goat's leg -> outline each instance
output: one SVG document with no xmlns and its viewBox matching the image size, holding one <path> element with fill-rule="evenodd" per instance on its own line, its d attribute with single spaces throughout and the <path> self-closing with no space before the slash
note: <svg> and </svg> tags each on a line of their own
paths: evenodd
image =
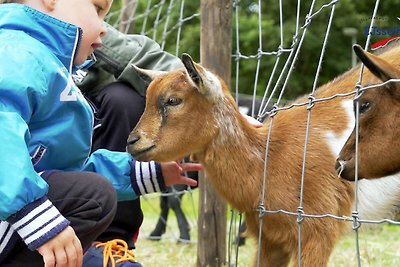
<svg viewBox="0 0 400 267">
<path fill-rule="evenodd" d="M 162 235 L 164 234 L 166 230 L 166 226 L 169 212 L 169 208 L 168 197 L 166 196 L 161 196 L 160 199 L 160 210 L 161 208 L 160 216 L 157 222 L 156 226 L 149 236 L 149 239 L 154 240 L 160 240 Z"/>
<path fill-rule="evenodd" d="M 168 200 L 170 208 L 172 208 L 176 215 L 178 225 L 180 233 L 179 241 L 189 241 L 190 239 L 190 227 L 185 215 L 181 207 L 181 203 L 182 195 L 178 195 L 180 196 L 170 196 Z"/>
<path fill-rule="evenodd" d="M 301 249 L 301 266 L 309 266 L 313 267 L 314 266 L 323 267 L 328 265 L 329 258 L 332 252 L 334 247 L 335 241 L 333 237 L 334 233 L 332 231 L 331 236 L 327 235 L 320 235 L 317 233 L 314 234 L 314 238 L 311 238 L 304 242 L 303 243 Z M 298 264 L 298 258 L 296 258 L 295 264 Z"/>
<path fill-rule="evenodd" d="M 289 263 L 291 258 L 290 252 L 284 249 L 282 245 L 280 244 L 275 244 L 275 243 L 264 240 L 262 240 L 261 245 L 261 250 L 259 262 L 261 264 L 258 266 L 267 267 L 284 267 L 288 266 Z M 253 266 L 257 266 L 257 259 L 258 253 L 256 253 Z M 306 266 L 308 265 L 303 265 Z"/>
</svg>

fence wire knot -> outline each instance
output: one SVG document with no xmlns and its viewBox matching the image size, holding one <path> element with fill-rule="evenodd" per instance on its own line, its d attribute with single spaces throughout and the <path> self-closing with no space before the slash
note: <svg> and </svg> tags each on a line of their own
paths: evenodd
<svg viewBox="0 0 400 267">
<path fill-rule="evenodd" d="M 358 101 L 359 99 L 362 95 L 364 91 L 365 90 L 362 90 L 363 87 L 362 86 L 358 81 L 355 86 L 356 90 L 355 96 L 354 97 L 354 101 Z"/>
<path fill-rule="evenodd" d="M 179 27 L 182 27 L 184 23 L 184 20 L 183 19 L 179 19 L 177 23 L 178 28 Z"/>
<path fill-rule="evenodd" d="M 236 7 L 240 7 L 240 3 L 239 5 L 240 0 L 238 1 L 234 0 L 236 1 L 233 1 L 232 6 L 235 10 Z"/>
<path fill-rule="evenodd" d="M 298 35 L 294 35 L 292 38 L 292 43 L 290 47 L 291 47 L 292 50 L 298 42 L 299 38 L 298 39 Z"/>
<path fill-rule="evenodd" d="M 261 203 L 257 208 L 256 210 L 259 212 L 259 218 L 265 217 L 264 216 L 266 213 L 265 209 L 264 204 Z"/>
<path fill-rule="evenodd" d="M 281 44 L 280 46 L 279 44 L 276 56 L 279 57 L 281 56 L 283 52 L 283 48 Z"/>
<path fill-rule="evenodd" d="M 307 110 L 309 110 L 313 108 L 315 104 L 315 98 L 316 100 L 315 96 L 311 95 L 310 96 L 309 94 L 308 99 L 309 100 Z"/>
<path fill-rule="evenodd" d="M 303 207 L 299 206 L 297 209 L 297 223 L 302 223 L 304 219 L 303 215 L 304 213 Z"/>
<path fill-rule="evenodd" d="M 276 104 L 274 104 L 269 112 L 268 111 L 269 117 L 274 117 L 277 113 L 278 109 L 278 105 Z"/>
<path fill-rule="evenodd" d="M 233 57 L 235 61 L 239 61 L 241 59 L 242 55 L 240 52 L 241 51 L 236 51 L 236 53 L 231 56 Z"/>
<path fill-rule="evenodd" d="M 308 25 L 309 24 L 311 23 L 312 17 L 312 15 L 311 17 L 308 13 L 305 18 L 305 22 L 303 26 L 300 28 L 306 28 Z"/>
<path fill-rule="evenodd" d="M 263 52 L 261 48 L 258 48 L 257 51 L 257 57 L 256 55 L 257 60 L 260 60 L 262 58 Z"/>
<path fill-rule="evenodd" d="M 353 211 L 352 214 L 353 221 L 352 228 L 354 230 L 358 230 L 360 228 L 361 224 L 358 220 L 359 219 L 358 215 L 358 211 Z"/>
</svg>

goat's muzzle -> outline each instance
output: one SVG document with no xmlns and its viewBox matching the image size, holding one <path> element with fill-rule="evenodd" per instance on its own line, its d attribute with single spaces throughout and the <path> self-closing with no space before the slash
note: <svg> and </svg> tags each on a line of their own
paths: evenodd
<svg viewBox="0 0 400 267">
<path fill-rule="evenodd" d="M 140 140 L 140 136 L 134 135 L 130 135 L 128 138 L 127 142 L 128 146 L 135 144 L 136 142 Z"/>
<path fill-rule="evenodd" d="M 145 142 L 146 138 L 141 139 L 140 135 L 131 133 L 129 136 L 127 142 L 127 152 L 131 154 L 136 160 L 147 161 L 151 160 L 151 156 L 148 152 L 154 148 L 156 146 L 152 143 Z"/>
</svg>

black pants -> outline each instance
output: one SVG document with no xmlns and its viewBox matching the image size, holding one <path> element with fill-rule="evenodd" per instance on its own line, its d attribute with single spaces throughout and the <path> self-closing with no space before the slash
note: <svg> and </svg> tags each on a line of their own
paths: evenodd
<svg viewBox="0 0 400 267">
<path fill-rule="evenodd" d="M 133 88 L 126 84 L 117 82 L 108 85 L 102 89 L 97 97 L 90 99 L 97 108 L 97 117 L 101 125 L 100 127 L 96 127 L 94 133 L 92 150 L 103 148 L 114 151 L 126 151 L 126 147 L 128 135 L 137 123 L 144 110 L 145 105 L 145 101 L 144 97 L 137 93 Z M 128 242 L 129 247 L 134 247 L 134 237 L 138 232 L 143 220 L 143 214 L 140 205 L 140 198 L 133 201 L 118 202 L 117 211 L 115 218 L 108 229 L 98 237 L 98 241 L 105 241 L 116 238 L 122 239 Z"/>
<path fill-rule="evenodd" d="M 54 172 L 46 178 L 49 186 L 48 198 L 53 204 L 71 223 L 71 225 L 81 242 L 83 249 L 86 250 L 91 244 L 110 224 L 114 217 L 116 210 L 116 193 L 110 182 L 103 177 L 95 173 L 87 172 Z M 43 258 L 38 252 L 29 250 L 25 243 L 20 239 L 7 258 L 0 265 L 9 267 L 30 266 L 30 267 L 43 266 Z"/>
</svg>

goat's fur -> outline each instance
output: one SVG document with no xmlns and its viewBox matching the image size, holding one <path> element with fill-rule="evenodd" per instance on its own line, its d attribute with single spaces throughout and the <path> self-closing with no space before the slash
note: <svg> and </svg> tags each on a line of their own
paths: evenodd
<svg viewBox="0 0 400 267">
<path fill-rule="evenodd" d="M 267 210 L 284 210 L 297 213 L 300 196 L 300 186 L 306 128 L 307 112 L 306 106 L 293 108 L 280 112 L 272 119 L 266 120 L 263 128 L 256 128 L 249 124 L 240 114 L 227 86 L 223 81 L 200 65 L 193 62 L 188 55 L 182 57 L 185 68 L 157 76 L 150 84 L 147 91 L 145 112 L 128 139 L 128 151 L 138 160 L 169 161 L 192 153 L 204 165 L 208 179 L 213 185 L 218 193 L 236 209 L 245 212 L 249 235 L 258 237 L 259 214 L 256 210 L 260 203 L 262 194 L 267 135 L 268 129 L 272 125 L 272 133 L 268 148 L 268 154 L 264 205 Z M 352 97 L 340 98 L 316 104 L 312 111 L 304 182 L 303 207 L 304 213 L 316 215 L 328 214 L 351 216 L 354 199 L 354 184 L 337 177 L 335 170 L 335 160 L 343 144 L 353 128 Z M 281 213 L 273 214 L 268 213 L 263 217 L 260 266 L 287 266 L 291 260 L 298 261 L 298 230 L 297 217 Z M 331 218 L 303 218 L 301 239 L 301 261 L 303 266 L 326 266 L 335 244 L 351 223 Z M 371 183 L 360 183 L 359 208 L 360 217 L 366 219 L 378 218 L 389 215 L 394 206 L 400 202 L 400 180 L 390 178 Z M 348 72 L 317 90 L 316 97 L 324 97 L 353 90 L 357 80 L 359 67 Z M 304 96 L 299 102 L 308 101 Z"/>
</svg>

